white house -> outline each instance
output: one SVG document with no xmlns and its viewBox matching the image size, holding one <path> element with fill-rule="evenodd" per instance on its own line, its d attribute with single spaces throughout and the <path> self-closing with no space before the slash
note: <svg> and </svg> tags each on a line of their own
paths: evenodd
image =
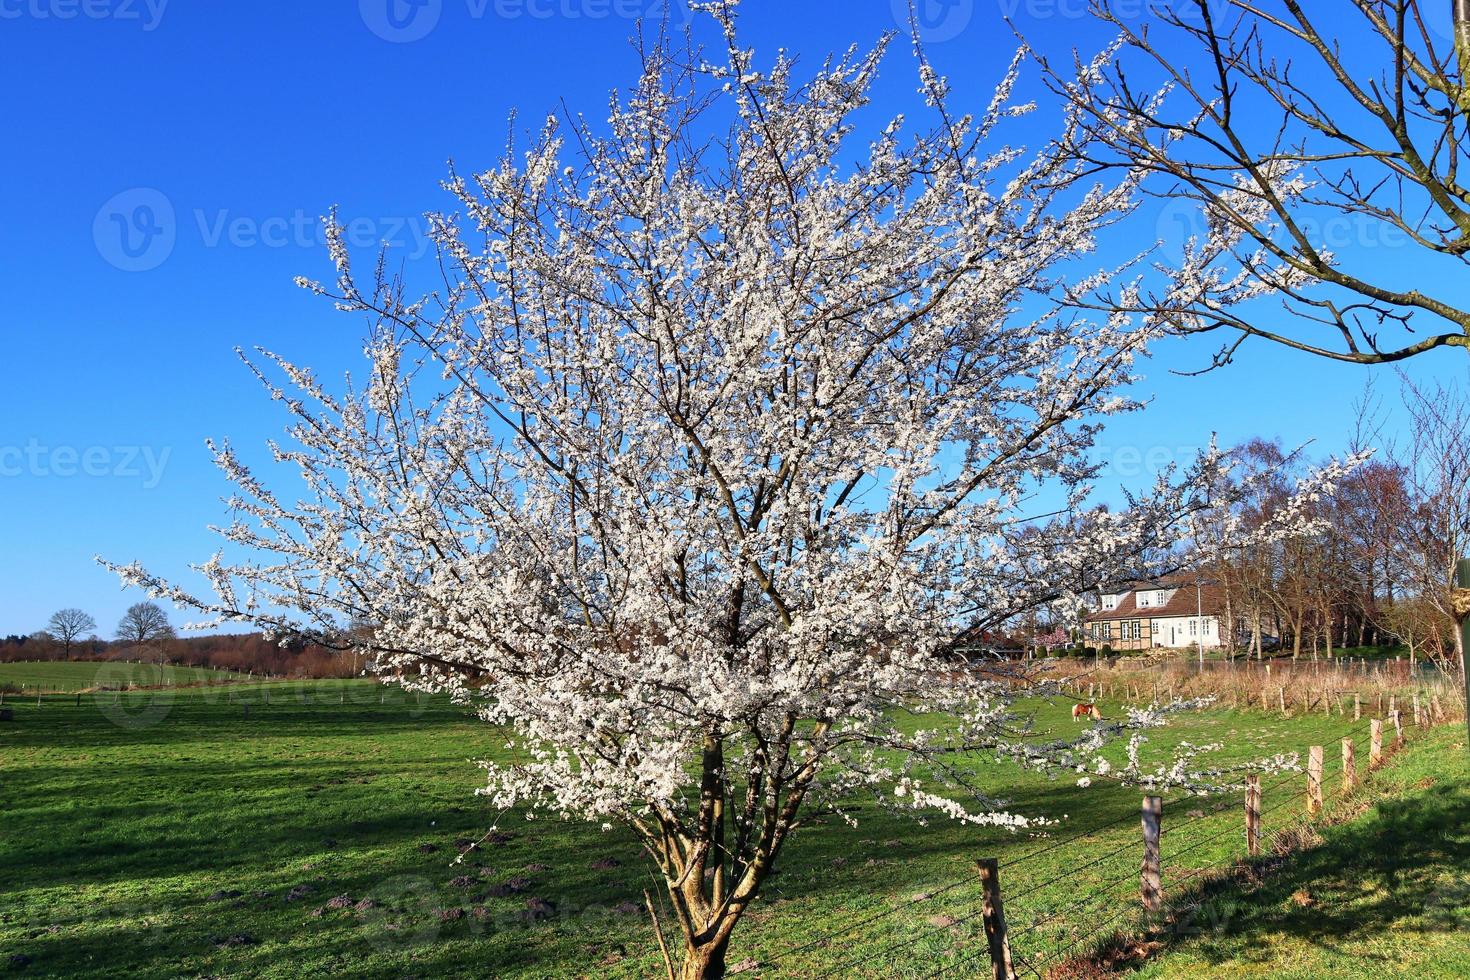
<svg viewBox="0 0 1470 980">
<path fill-rule="evenodd" d="M 1181 579 L 1171 579 L 1166 581 L 1130 584 L 1126 589 L 1102 593 L 1098 610 L 1085 618 L 1083 626 L 1084 642 L 1090 646 L 1110 645 L 1114 650 L 1142 650 L 1160 648 L 1216 648 L 1221 646 L 1220 616 L 1224 605 L 1223 593 L 1218 586 Z"/>
</svg>

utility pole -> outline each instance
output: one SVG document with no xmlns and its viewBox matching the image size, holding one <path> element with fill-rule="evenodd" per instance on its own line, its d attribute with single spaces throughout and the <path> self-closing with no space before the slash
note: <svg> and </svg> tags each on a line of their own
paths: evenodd
<svg viewBox="0 0 1470 980">
<path fill-rule="evenodd" d="M 1200 578 L 1197 571 L 1196 576 L 1197 608 L 1197 620 L 1198 626 L 1197 630 L 1198 650 L 1200 673 L 1204 674 L 1205 662 L 1205 655 L 1203 639 L 1205 626 L 1202 613 L 1202 592 Z M 1465 1 L 1470 4 L 1470 0 Z"/>
</svg>

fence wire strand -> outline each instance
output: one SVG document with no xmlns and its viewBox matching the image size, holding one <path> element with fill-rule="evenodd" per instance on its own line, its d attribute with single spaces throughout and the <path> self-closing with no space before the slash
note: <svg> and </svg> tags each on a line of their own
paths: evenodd
<svg viewBox="0 0 1470 980">
<path fill-rule="evenodd" d="M 763 967 L 815 950 L 870 925 L 900 914 L 979 881 L 965 877 L 871 914 L 775 956 L 762 958 Z M 844 975 L 848 968 L 864 961 L 875 961 L 983 917 L 983 903 L 944 923 L 874 949 L 864 949 L 813 975 L 818 980 Z M 1056 949 L 1024 956 L 1012 950 L 1012 966 L 1042 979 L 1044 966 L 1065 957 L 1127 915 L 1142 911 L 1134 900 L 1125 900 L 1117 911 Z M 1040 915 L 1021 928 L 1008 930 L 1010 940 L 1019 941 L 1087 906 L 1112 897 L 1121 884 L 1135 880 L 1139 872 L 1131 869 L 1127 874 L 1102 882 L 1079 900 Z M 1126 813 L 1099 826 L 1054 841 L 996 865 L 998 869 L 1013 868 L 1141 818 L 1140 813 Z M 1131 839 L 1082 865 L 1027 886 L 1005 898 L 1008 903 L 1018 902 L 1110 860 L 1139 845 Z M 1234 792 L 1231 797 L 1186 820 L 1172 821 L 1159 837 L 1190 835 L 1197 825 L 1244 804 L 1244 797 Z M 1243 856 L 1234 854 L 1201 868 L 1182 870 L 1179 877 L 1162 885 L 1162 893 L 1175 895 L 1199 878 L 1237 862 Z M 1161 866 L 1230 836 L 1245 833 L 1241 828 L 1229 827 L 1202 837 L 1187 837 L 1183 847 L 1160 856 Z M 981 943 L 943 964 L 928 977 L 943 977 L 955 968 L 988 955 L 988 945 Z M 1260 785 L 1262 800 L 1277 796 L 1274 791 L 1302 777 L 1303 771 L 1296 768 Z M 1266 815 L 1300 802 L 1310 794 L 1305 788 L 1262 805 L 1260 815 L 1263 821 Z M 1340 736 L 1355 739 L 1371 729 L 1371 718 Z M 1310 820 L 1312 815 L 1302 814 L 1274 832 L 1279 834 Z"/>
</svg>

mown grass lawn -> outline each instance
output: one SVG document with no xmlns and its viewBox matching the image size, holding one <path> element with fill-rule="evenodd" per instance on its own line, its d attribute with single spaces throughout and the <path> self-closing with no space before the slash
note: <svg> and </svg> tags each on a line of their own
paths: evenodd
<svg viewBox="0 0 1470 980">
<path fill-rule="evenodd" d="M 580 824 L 498 815 L 500 834 L 455 865 L 459 844 L 481 838 L 498 819 L 473 792 L 480 780 L 472 760 L 504 753 L 504 736 L 439 698 L 424 701 L 362 681 L 201 688 L 65 699 L 14 702 L 15 721 L 0 724 L 0 962 L 27 975 L 645 977 L 662 969 L 640 895 L 655 885 L 632 837 Z M 830 817 L 796 836 L 757 910 L 739 928 L 731 961 L 759 960 L 759 976 L 913 977 L 962 974 L 983 955 L 974 861 L 998 856 L 1017 953 L 1032 959 L 1070 944 L 1137 895 L 1139 793 L 1124 787 L 1046 779 L 988 759 L 975 762 L 995 794 L 1018 813 L 1062 819 L 1051 836 L 962 827 L 938 818 L 925 827 L 859 802 L 857 831 Z M 1328 744 L 1361 725 L 1337 716 L 1284 717 L 1210 710 L 1186 715 L 1155 736 L 1145 752 L 1162 757 L 1178 741 L 1223 742 L 1222 762 Z M 1164 854 L 1188 850 L 1168 867 L 1170 876 L 1217 862 L 1242 849 L 1234 798 L 1167 802 Z M 1067 705 L 1036 705 L 1039 728 L 1073 731 Z M 361 908 L 330 908 L 339 895 Z"/>
<path fill-rule="evenodd" d="M 0 684 L 29 691 L 64 692 L 86 691 L 95 687 L 157 686 L 161 684 L 184 685 L 233 681 L 247 679 L 245 674 L 219 669 L 123 662 L 31 662 L 0 663 Z"/>
</svg>

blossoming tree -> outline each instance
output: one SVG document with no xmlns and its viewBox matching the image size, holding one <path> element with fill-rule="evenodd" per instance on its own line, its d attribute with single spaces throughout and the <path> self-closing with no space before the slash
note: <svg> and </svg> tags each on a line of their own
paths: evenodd
<svg viewBox="0 0 1470 980">
<path fill-rule="evenodd" d="M 224 537 L 246 557 L 202 564 L 218 596 L 194 596 L 135 565 L 119 568 L 126 580 L 215 615 L 281 632 L 339 635 L 342 622 L 369 622 L 374 669 L 461 699 L 514 734 L 515 762 L 484 762 L 491 804 L 631 827 L 658 864 L 683 937 L 682 976 L 721 977 L 732 933 L 805 817 L 866 788 L 888 805 L 979 823 L 1025 826 L 952 763 L 955 754 L 984 750 L 1042 768 L 1099 773 L 1106 741 L 1159 721 L 1151 712 L 1056 743 L 1029 739 L 1012 699 L 1025 676 L 962 670 L 943 655 L 960 621 L 991 623 L 1130 574 L 1203 506 L 1216 457 L 1166 478 L 1126 511 L 1086 510 L 1087 453 L 1102 418 L 1137 407 L 1122 392 L 1151 336 L 1120 319 L 1065 319 L 1047 297 L 1131 202 L 1132 182 L 1085 187 L 1064 156 L 1000 145 L 1017 64 L 978 118 L 951 111 L 945 82 L 916 54 L 930 126 L 914 133 L 902 117 L 861 139 L 858 123 L 886 45 L 830 60 L 803 82 L 785 56 L 764 67 L 738 43 L 728 7 L 712 10 L 727 43 L 714 64 L 666 41 L 645 50 L 639 82 L 613 104 L 606 127 L 553 120 L 491 170 L 448 179 L 462 213 L 432 216 L 443 286 L 420 296 L 382 272 L 359 278 L 332 220 L 335 284 L 304 284 L 371 322 L 369 384 L 336 393 L 293 362 L 265 353 L 253 369 L 292 413 L 291 442 L 272 448 L 307 490 L 298 504 L 270 489 L 227 445 L 215 452 L 237 491 Z M 1039 527 L 1029 520 L 1040 486 L 1059 485 L 1065 516 Z M 897 716 L 933 710 L 951 720 L 918 732 Z"/>
</svg>

